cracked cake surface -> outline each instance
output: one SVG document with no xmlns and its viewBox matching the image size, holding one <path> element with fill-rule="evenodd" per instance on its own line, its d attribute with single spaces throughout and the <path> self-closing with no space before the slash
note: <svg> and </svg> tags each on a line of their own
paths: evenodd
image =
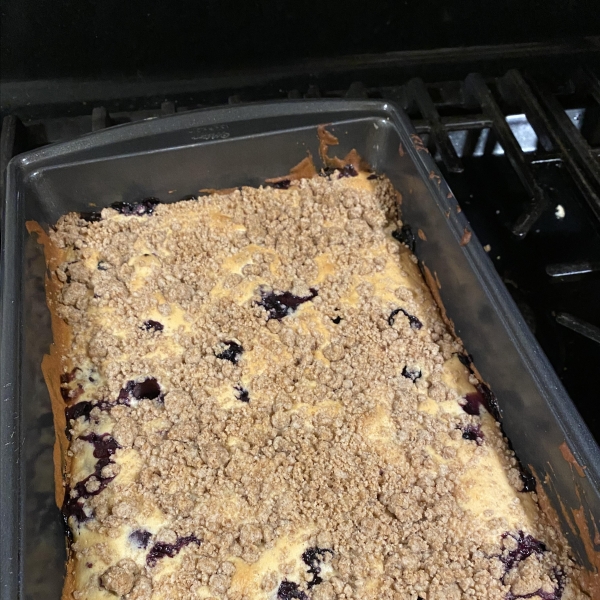
<svg viewBox="0 0 600 600">
<path fill-rule="evenodd" d="M 291 600 L 582 599 L 590 597 L 579 587 L 579 573 L 563 537 L 540 513 L 533 487 L 503 437 L 493 394 L 473 373 L 464 350 L 443 321 L 406 240 L 409 231 L 399 218 L 399 195 L 387 179 L 352 169 L 267 187 L 238 189 L 169 204 L 151 200 L 104 209 L 97 219 L 72 213 L 59 219 L 45 246 L 50 273 L 48 300 L 55 324 L 55 349 L 61 378 L 48 384 L 57 391 L 68 440 L 62 441 L 64 485 L 57 494 L 72 535 L 64 598 L 80 600 L 191 600 Z"/>
</svg>

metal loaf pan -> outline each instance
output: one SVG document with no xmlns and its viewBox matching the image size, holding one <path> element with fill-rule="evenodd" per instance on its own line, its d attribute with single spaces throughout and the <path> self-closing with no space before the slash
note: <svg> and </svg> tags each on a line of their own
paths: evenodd
<svg viewBox="0 0 600 600">
<path fill-rule="evenodd" d="M 40 363 L 51 342 L 50 319 L 43 288 L 45 268 L 41 247 L 26 233 L 25 220 L 33 219 L 47 226 L 69 211 L 89 211 L 91 202 L 97 207 L 153 196 L 170 203 L 204 188 L 228 188 L 241 185 L 259 185 L 267 178 L 285 174 L 309 152 L 318 157 L 317 125 L 326 123 L 341 142 L 334 152 L 340 157 L 354 147 L 378 173 L 386 173 L 403 196 L 403 220 L 426 233 L 427 241 L 417 239 L 416 255 L 439 278 L 441 298 L 475 364 L 498 398 L 505 430 L 523 464 L 531 466 L 540 479 L 549 478 L 547 490 L 551 500 L 559 496 L 567 516 L 581 507 L 589 525 L 600 513 L 600 451 L 474 235 L 464 247 L 459 242 L 468 223 L 456 209 L 456 202 L 429 154 L 421 147 L 408 118 L 391 104 L 380 101 L 325 101 L 289 102 L 200 110 L 113 128 L 16 157 L 9 163 L 3 218 L 2 275 L 2 329 L 0 466 L 2 515 L 0 520 L 2 600 L 59 599 L 63 581 L 65 553 L 64 529 L 54 498 L 52 450 L 54 435 L 49 396 L 41 372 Z M 579 560 L 586 565 L 584 547 L 563 518 L 564 529 Z M 582 478 L 559 450 L 565 440 L 579 464 L 586 466 Z"/>
</svg>

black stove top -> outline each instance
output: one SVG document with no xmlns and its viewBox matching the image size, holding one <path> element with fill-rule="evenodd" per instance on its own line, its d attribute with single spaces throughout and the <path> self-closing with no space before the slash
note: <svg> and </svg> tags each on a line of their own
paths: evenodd
<svg viewBox="0 0 600 600">
<path fill-rule="evenodd" d="M 546 43 L 436 51 L 419 51 L 306 62 L 276 69 L 219 74 L 201 79 L 63 80 L 7 82 L 3 85 L 1 163 L 2 172 L 11 155 L 112 125 L 210 105 L 303 97 L 374 97 L 388 99 L 402 106 L 441 167 L 457 199 L 529 325 L 596 439 L 600 442 L 600 393 L 597 380 L 600 363 L 600 82 L 596 68 L 600 61 L 600 38 L 584 38 L 575 43 Z"/>
</svg>

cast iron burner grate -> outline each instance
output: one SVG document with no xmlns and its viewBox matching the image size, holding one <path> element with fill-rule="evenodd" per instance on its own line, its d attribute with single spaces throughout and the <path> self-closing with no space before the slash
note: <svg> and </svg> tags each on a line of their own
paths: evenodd
<svg viewBox="0 0 600 600">
<path fill-rule="evenodd" d="M 237 90 L 211 90 L 188 96 L 194 101 L 184 105 L 178 100 L 140 102 L 138 92 L 130 89 L 132 110 L 110 110 L 99 103 L 85 113 L 80 104 L 44 106 L 42 93 L 35 108 L 17 107 L 3 119 L 0 162 L 3 183 L 7 161 L 17 153 L 119 124 L 210 105 L 289 98 L 383 98 L 399 104 L 410 116 L 414 126 L 443 171 L 459 203 L 541 345 L 596 439 L 600 441 L 600 414 L 597 409 L 598 392 L 597 373 L 600 358 L 600 82 L 596 73 L 589 67 L 579 67 L 559 76 L 532 77 L 526 70 L 512 69 L 499 77 L 485 78 L 475 71 L 458 80 L 429 83 L 414 75 L 398 82 L 392 75 L 383 76 L 379 84 L 347 81 L 339 74 L 311 84 L 300 76 L 298 86 L 287 80 L 287 89 L 248 85 Z M 122 107 L 129 99 L 121 98 L 117 104 Z M 169 87 L 162 84 L 167 98 Z"/>
</svg>

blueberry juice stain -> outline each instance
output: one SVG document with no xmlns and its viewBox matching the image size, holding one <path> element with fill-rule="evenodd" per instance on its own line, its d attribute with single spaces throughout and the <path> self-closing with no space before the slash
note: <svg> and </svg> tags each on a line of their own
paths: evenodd
<svg viewBox="0 0 600 600">
<path fill-rule="evenodd" d="M 85 513 L 82 501 L 98 494 L 105 489 L 108 484 L 114 479 L 114 476 L 106 477 L 102 475 L 102 470 L 108 465 L 114 462 L 111 458 L 115 453 L 121 447 L 115 439 L 107 433 L 99 435 L 94 432 L 85 436 L 80 436 L 79 439 L 89 442 L 93 445 L 93 456 L 98 459 L 95 466 L 93 473 L 81 481 L 75 484 L 72 488 L 67 487 L 65 494 L 65 498 L 62 509 L 64 515 L 67 520 L 70 516 L 74 516 L 79 522 L 83 522 L 91 518 Z M 97 482 L 93 491 L 89 491 L 87 487 L 93 480 Z"/>
<path fill-rule="evenodd" d="M 73 404 L 65 409 L 65 415 L 68 425 L 71 420 L 76 420 L 80 417 L 84 417 L 86 421 L 90 420 L 90 416 L 93 409 L 97 408 L 102 411 L 110 410 L 114 405 L 121 405 L 130 406 L 133 400 L 155 399 L 162 403 L 163 395 L 159 384 L 155 378 L 147 378 L 140 382 L 128 381 L 120 391 L 116 401 L 105 400 L 95 403 L 88 401 L 84 401 Z"/>
<path fill-rule="evenodd" d="M 167 557 L 173 558 L 178 554 L 183 547 L 193 543 L 200 545 L 202 541 L 193 535 L 189 536 L 181 537 L 173 544 L 162 542 L 157 542 L 150 550 L 146 558 L 146 563 L 149 567 L 153 567 L 157 564 L 158 560 Z"/>
<path fill-rule="evenodd" d="M 477 391 L 470 393 L 465 396 L 465 402 L 462 406 L 462 408 L 468 415 L 480 416 L 480 410 L 482 406 L 498 421 L 500 421 L 500 413 L 498 404 L 495 396 L 488 386 L 482 383 L 479 383 L 475 386 Z"/>
<path fill-rule="evenodd" d="M 272 291 L 268 292 L 261 289 L 261 299 L 257 304 L 267 310 L 268 320 L 273 319 L 280 320 L 296 311 L 299 306 L 304 303 L 310 301 L 318 295 L 318 291 L 314 288 L 310 288 L 310 295 L 302 297 L 294 295 L 290 292 L 283 292 L 277 293 Z"/>
<path fill-rule="evenodd" d="M 504 578 L 512 568 L 533 554 L 541 555 L 547 551 L 546 545 L 529 534 L 525 534 L 521 529 L 516 534 L 509 532 L 502 534 L 502 540 L 511 537 L 516 543 L 516 548 L 504 553 L 497 558 L 504 564 L 505 569 Z"/>
</svg>

